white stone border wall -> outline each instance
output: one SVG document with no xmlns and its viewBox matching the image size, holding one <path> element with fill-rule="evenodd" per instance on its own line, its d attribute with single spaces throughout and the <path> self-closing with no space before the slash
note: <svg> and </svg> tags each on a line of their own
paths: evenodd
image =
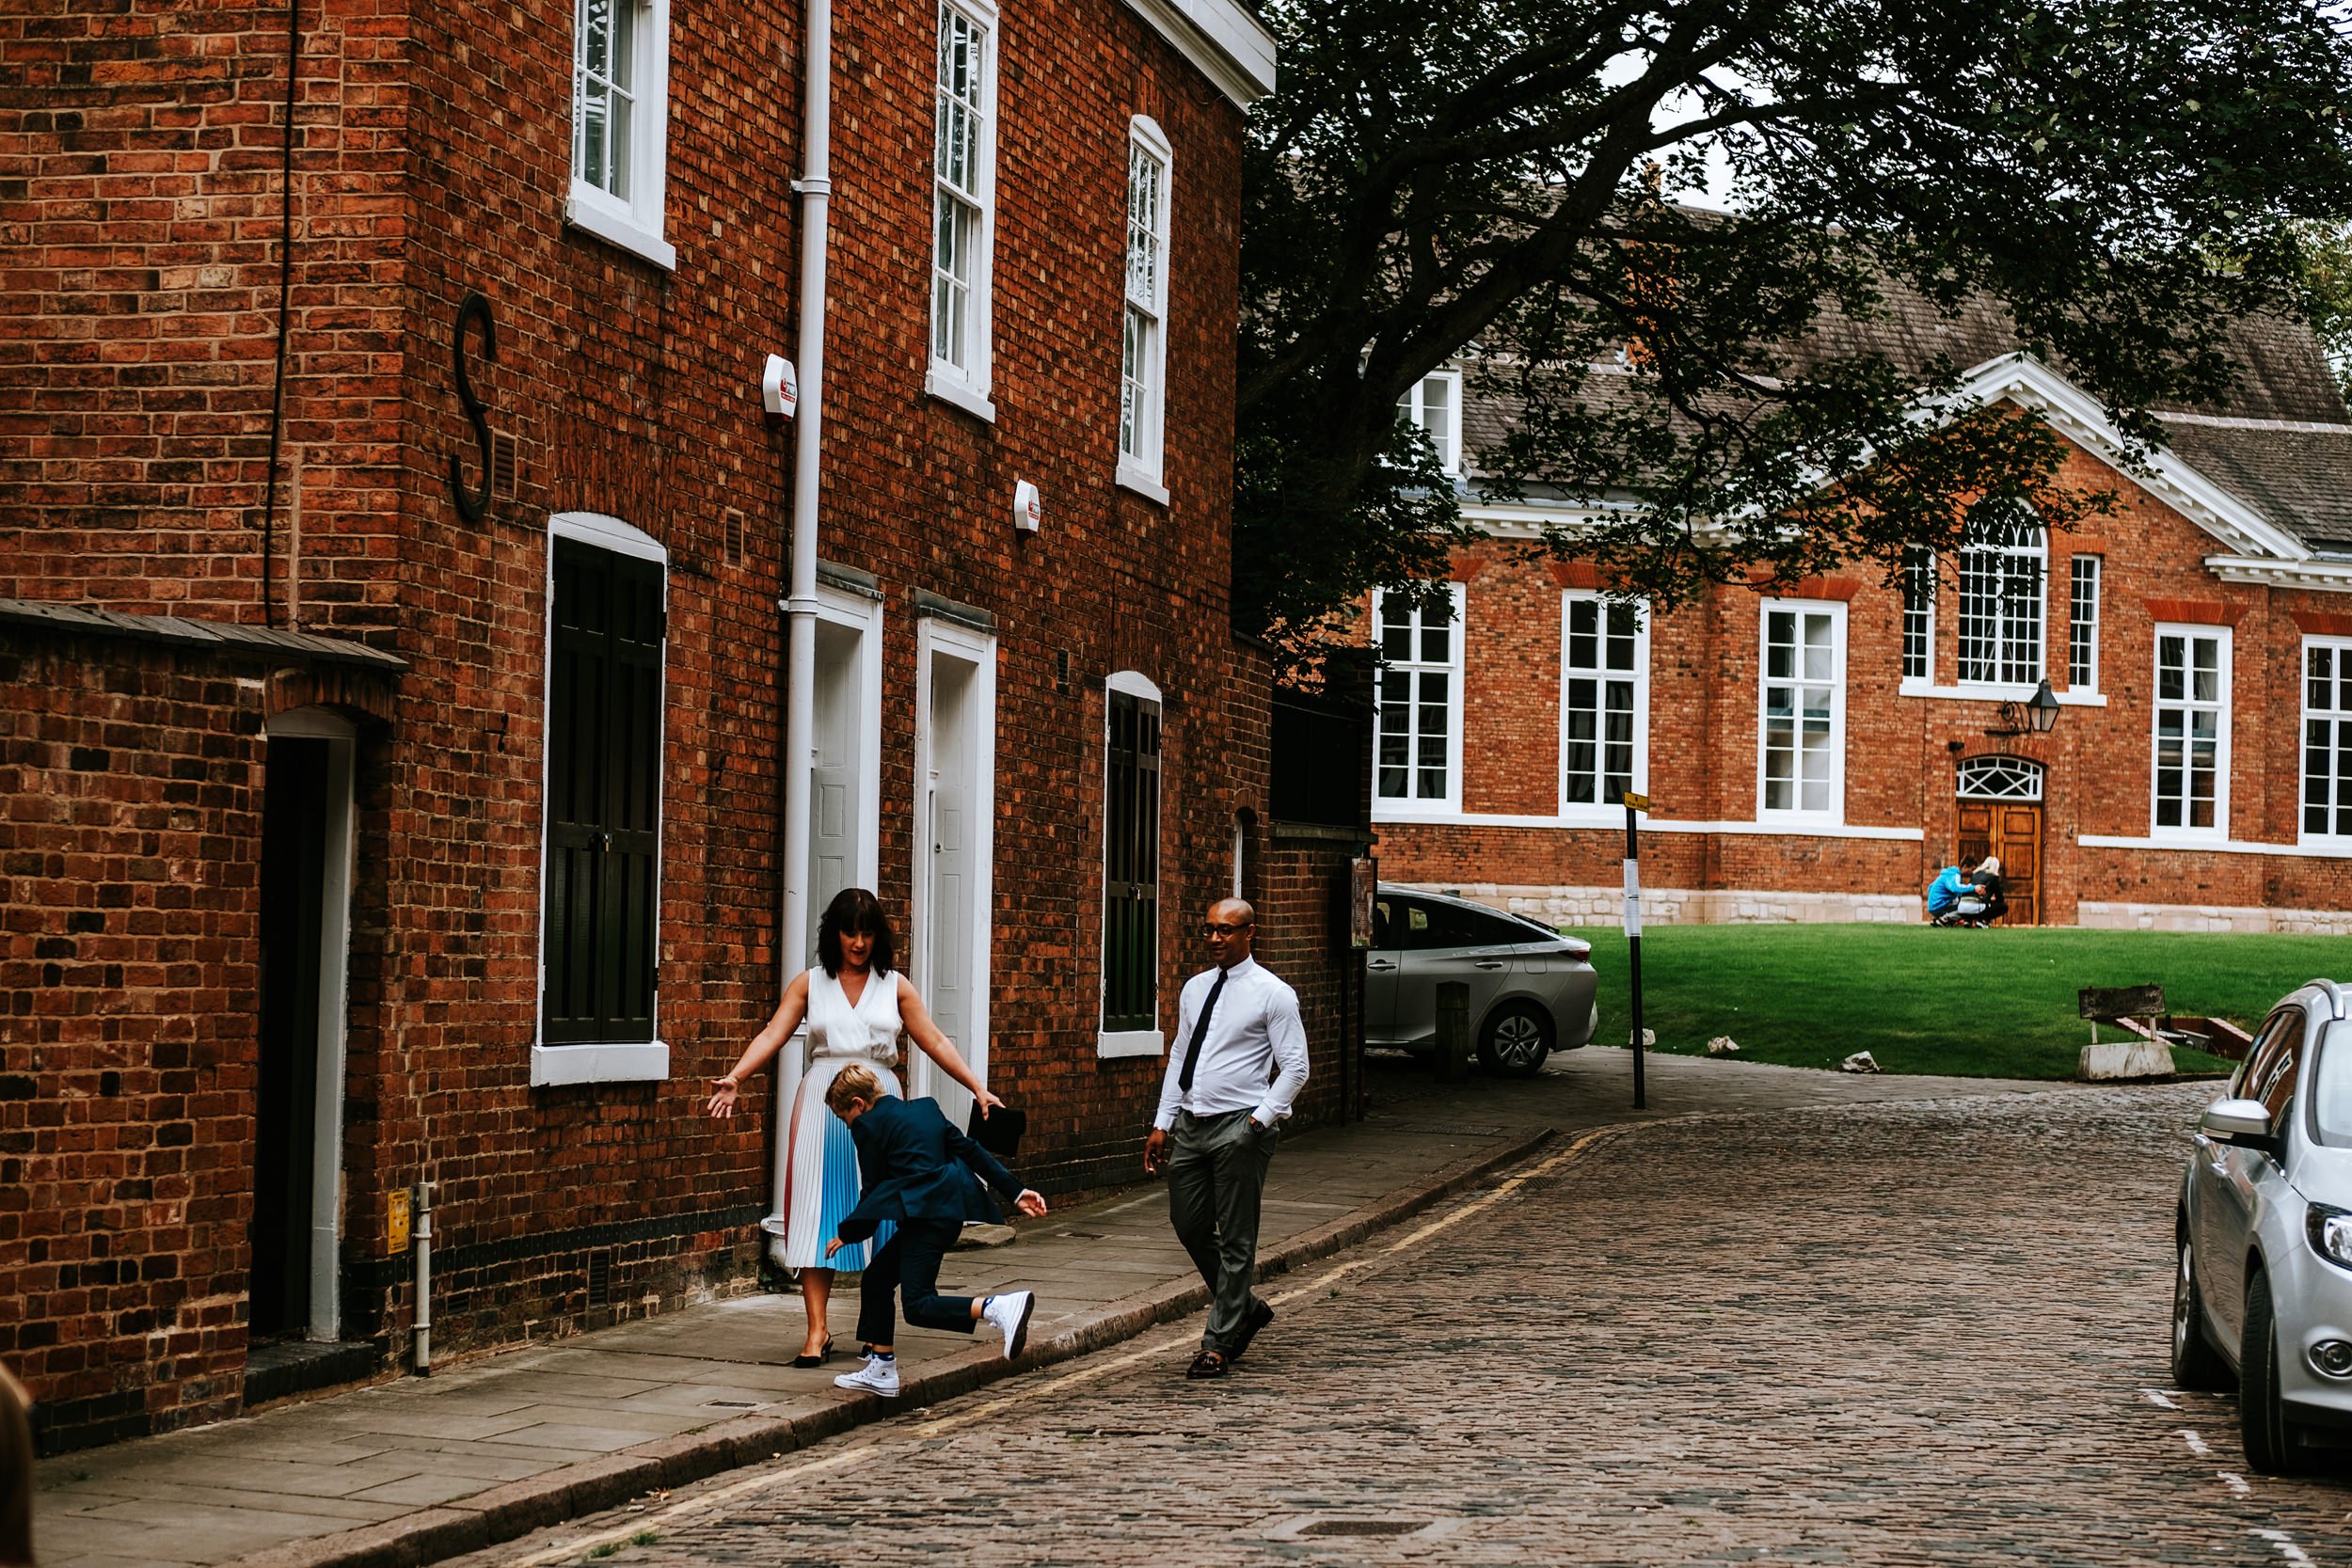
<svg viewBox="0 0 2352 1568">
<path fill-rule="evenodd" d="M 1923 923 L 1924 902 L 1916 895 L 1762 891 L 1645 888 L 1641 903 L 1645 925 L 1709 924 Z M 1606 885 L 1554 887 L 1463 882 L 1459 883 L 1396 883 L 1403 887 L 1470 898 L 1557 927 L 1618 925 L 1623 920 L 1623 888 Z"/>
<path fill-rule="evenodd" d="M 1645 888 L 1642 910 L 1645 925 L 1839 923 L 1917 924 L 1925 921 L 1923 899 L 1910 895 L 1762 891 Z M 2077 903 L 2077 926 L 2086 928 L 2352 936 L 2352 911 L 2086 901 Z M 1540 886 L 1470 882 L 1393 884 L 1470 898 L 1557 927 L 1613 926 L 1622 922 L 1623 892 L 1615 886 Z"/>
<path fill-rule="evenodd" d="M 2352 911 L 2087 901 L 2077 904 L 2077 924 L 2088 928 L 2296 934 L 2339 936 L 2352 935 Z"/>
</svg>

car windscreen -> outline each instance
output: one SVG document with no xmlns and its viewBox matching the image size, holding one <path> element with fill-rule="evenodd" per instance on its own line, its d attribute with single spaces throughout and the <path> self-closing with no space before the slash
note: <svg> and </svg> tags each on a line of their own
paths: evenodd
<svg viewBox="0 0 2352 1568">
<path fill-rule="evenodd" d="M 2313 1072 L 2310 1075 L 2312 1136 L 2323 1145 L 2352 1148 L 2352 1024 L 2340 1021 L 2328 1023 Z"/>
</svg>

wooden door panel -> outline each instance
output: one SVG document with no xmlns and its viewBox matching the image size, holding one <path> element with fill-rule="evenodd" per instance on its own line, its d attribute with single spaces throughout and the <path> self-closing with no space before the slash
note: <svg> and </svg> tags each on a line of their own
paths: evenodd
<svg viewBox="0 0 2352 1568">
<path fill-rule="evenodd" d="M 2009 906 L 2003 925 L 2040 925 L 2042 911 L 2040 887 L 2042 808 L 2040 804 L 1962 800 L 1958 803 L 1956 863 L 1965 870 L 1975 866 L 1990 854 L 2000 859 Z"/>
</svg>

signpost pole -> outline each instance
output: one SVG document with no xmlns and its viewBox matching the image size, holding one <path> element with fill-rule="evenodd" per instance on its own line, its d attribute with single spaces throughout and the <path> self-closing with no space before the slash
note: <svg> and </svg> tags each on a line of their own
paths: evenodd
<svg viewBox="0 0 2352 1568">
<path fill-rule="evenodd" d="M 1629 1041 L 1633 1064 L 1633 1108 L 1645 1109 L 1643 1004 L 1641 974 L 1641 922 L 1638 860 L 1638 813 L 1648 808 L 1647 797 L 1628 792 L 1622 797 L 1626 811 L 1626 848 L 1624 863 L 1624 929 L 1628 939 L 1629 995 L 1631 1022 Z"/>
</svg>

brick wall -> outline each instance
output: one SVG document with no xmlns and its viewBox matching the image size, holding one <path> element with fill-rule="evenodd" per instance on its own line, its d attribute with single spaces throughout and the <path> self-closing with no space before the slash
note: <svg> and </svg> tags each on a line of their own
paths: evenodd
<svg viewBox="0 0 2352 1568">
<path fill-rule="evenodd" d="M 47 634 L 0 631 L 0 1354 L 39 1391 L 46 1427 L 100 1438 L 234 1413 L 246 1333 L 242 1309 L 251 1182 L 262 689 L 251 671 Z"/>
<path fill-rule="evenodd" d="M 208 1100 L 167 1105 L 186 1085 L 119 1091 L 119 1138 L 164 1164 L 163 1127 L 231 1149 L 250 1139 L 258 720 L 312 703 L 362 712 L 343 1155 L 343 1324 L 395 1368 L 408 1352 L 411 1259 L 382 1248 L 388 1194 L 435 1184 L 437 1354 L 453 1356 L 745 1286 L 767 1204 L 769 1085 L 725 1127 L 699 1104 L 777 1001 L 785 550 L 791 436 L 758 417 L 759 358 L 797 342 L 799 7 L 678 8 L 673 17 L 667 222 L 674 273 L 567 227 L 570 8 L 329 0 L 301 9 L 290 252 L 280 252 L 286 12 L 278 7 L 132 5 L 1 34 L 0 197 L 11 249 L 0 351 L 0 594 L 298 628 L 397 651 L 406 673 L 365 700 L 315 672 L 259 672 L 250 689 L 111 646 L 41 657 L 68 733 L 16 768 L 64 770 L 123 693 L 180 705 L 172 732 L 243 738 L 207 784 L 189 912 L 229 994 L 117 990 L 100 959 L 59 992 L 17 945 L 53 941 L 52 916 L 170 863 L 140 849 L 119 875 L 78 860 L 51 875 L 7 950 L 17 1013 L 108 1037 L 124 1078 L 167 1072 L 189 1029 L 219 1034 Z M 903 924 L 913 887 L 917 593 L 946 596 L 988 617 L 998 640 L 991 1086 L 1034 1115 L 1024 1171 L 1055 1191 L 1132 1177 L 1160 1062 L 1099 1059 L 1104 685 L 1119 670 L 1141 672 L 1168 693 L 1161 973 L 1168 1028 L 1201 905 L 1227 885 L 1234 820 L 1266 821 L 1268 665 L 1228 630 L 1232 368 L 1239 211 L 1239 113 L 1118 0 L 1069 0 L 1008 19 L 1000 38 L 993 423 L 927 397 L 932 10 L 845 12 L 837 21 L 829 395 L 820 550 L 874 579 L 882 603 L 880 891 Z M 660 980 L 668 1081 L 531 1088 L 537 1003 L 548 517 L 563 511 L 618 516 L 669 550 Z M 1129 116 L 1151 114 L 1173 142 L 1166 506 L 1114 485 Z M 150 1356 L 124 1409 L 88 1405 L 62 1443 L 234 1410 L 251 1182 L 223 1152 L 200 1244 L 175 1215 L 135 1215 L 145 1251 L 203 1256 L 202 1339 Z M 1337 1050 L 1343 957 L 1327 946 L 1332 846 L 1286 847 L 1260 832 L 1266 909 L 1320 1052 Z M 83 1375 L 122 1346 L 0 1231 L 0 1299 L 44 1402 L 113 1395 Z M 38 1130 L 85 1125 L 84 1069 L 19 1071 L 12 1037 L 0 1129 L 49 1139 L 40 1226 L 64 1234 L 90 1185 L 135 1180 Z M 515 453 L 514 481 L 474 525 L 452 502 L 449 462 L 478 469 L 452 365 L 455 315 L 469 291 L 490 303 L 498 352 L 468 347 L 471 385 Z M 22 770 L 8 808 L 42 853 L 93 828 L 47 816 L 72 794 Z M 278 504 L 265 517 L 281 255 L 291 258 Z M 173 741 L 109 747 L 108 791 L 169 780 Z M 1015 481 L 1041 486 L 1044 530 L 1010 529 Z M 1322 1054 L 1310 1116 L 1337 1108 Z"/>
<path fill-rule="evenodd" d="M 2215 539 L 2080 448 L 2069 454 L 2068 482 L 2115 490 L 2117 512 L 2049 543 L 2045 646 L 2053 688 L 2066 691 L 2069 582 L 2075 553 L 2103 558 L 2098 688 L 2104 705 L 2068 704 L 2049 735 L 1991 738 L 1999 716 L 1991 701 L 1900 696 L 1901 598 L 1867 566 L 1801 586 L 1796 595 L 1847 606 L 1845 823 L 1919 832 L 1915 839 L 1651 831 L 1643 835 L 1644 886 L 1676 893 L 1662 908 L 1692 919 L 1880 918 L 1898 913 L 1958 851 L 1957 766 L 1962 758 L 2006 752 L 2044 765 L 2042 919 L 2116 924 L 2201 924 L 2218 928 L 2336 927 L 2352 911 L 2352 864 L 2341 859 L 2193 849 L 2083 847 L 2077 836 L 2149 837 L 2156 622 L 2187 618 L 2233 627 L 2230 839 L 2294 847 L 2298 832 L 2301 624 L 2342 614 L 2333 595 L 2221 582 L 2202 565 Z M 1551 815 L 1557 807 L 1560 587 L 1591 585 L 1588 568 L 1522 562 L 1499 544 L 1466 553 L 1454 575 L 1468 585 L 1464 806 L 1470 815 Z M 1652 623 L 1648 790 L 1656 821 L 1749 822 L 1756 818 L 1760 616 L 1758 592 L 1724 588 Z M 1384 877 L 1541 908 L 1615 909 L 1602 892 L 1620 882 L 1622 829 L 1388 822 L 1379 827 Z M 1934 686 L 1957 683 L 1957 564 L 1946 561 L 1936 616 Z"/>
</svg>

